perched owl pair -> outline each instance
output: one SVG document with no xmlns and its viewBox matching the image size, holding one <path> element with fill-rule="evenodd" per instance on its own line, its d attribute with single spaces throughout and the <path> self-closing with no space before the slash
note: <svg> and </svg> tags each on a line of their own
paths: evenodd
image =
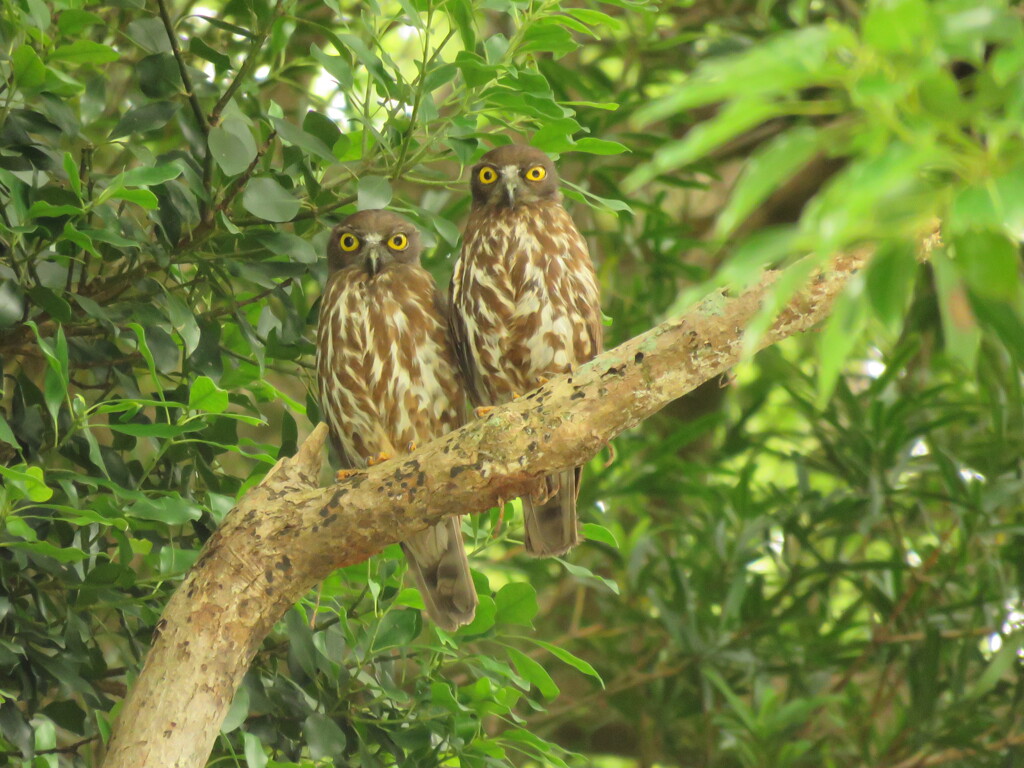
<svg viewBox="0 0 1024 768">
<path fill-rule="evenodd" d="M 401 216 L 387 211 L 369 210 L 353 214 L 332 231 L 328 252 L 330 275 L 321 303 L 317 343 L 317 363 L 321 408 L 337 452 L 347 467 L 361 467 L 404 453 L 463 424 L 465 412 L 463 389 L 476 407 L 502 404 L 594 357 L 603 348 L 599 290 L 587 246 L 561 202 L 556 171 L 550 158 L 534 148 L 510 144 L 487 152 L 471 172 L 472 208 L 450 288 L 447 308 L 429 273 L 419 265 L 421 248 L 418 230 Z M 451 631 L 472 620 L 478 602 L 462 540 L 458 516 L 449 519 L 401 543 L 430 615 L 439 626 Z M 526 551 L 538 556 L 560 555 L 579 542 L 576 505 L 580 469 L 576 467 L 545 478 L 523 499 Z"/>
</svg>

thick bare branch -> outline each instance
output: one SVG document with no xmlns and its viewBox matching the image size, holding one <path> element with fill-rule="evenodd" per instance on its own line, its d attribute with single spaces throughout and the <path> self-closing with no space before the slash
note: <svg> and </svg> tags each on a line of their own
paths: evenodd
<svg viewBox="0 0 1024 768">
<path fill-rule="evenodd" d="M 190 768 L 204 765 L 231 699 L 262 639 L 287 608 L 335 568 L 358 562 L 450 514 L 478 512 L 528 489 L 536 477 L 587 461 L 613 438 L 677 398 L 735 365 L 742 358 L 743 330 L 759 310 L 777 275 L 768 272 L 757 286 L 738 298 L 713 297 L 681 318 L 670 320 L 606 353 L 575 371 L 404 457 L 388 461 L 329 488 L 314 488 L 322 460 L 326 428 L 321 424 L 294 458 L 283 461 L 229 513 L 168 605 L 144 669 L 127 698 L 104 765 L 110 768 L 171 765 Z M 864 264 L 865 254 L 841 256 L 789 303 L 759 343 L 762 348 L 808 328 L 824 318 L 848 278 Z"/>
</svg>

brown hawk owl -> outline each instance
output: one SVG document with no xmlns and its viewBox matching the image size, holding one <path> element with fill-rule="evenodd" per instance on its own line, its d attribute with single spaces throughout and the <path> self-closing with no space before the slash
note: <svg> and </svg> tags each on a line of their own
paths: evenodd
<svg viewBox="0 0 1024 768">
<path fill-rule="evenodd" d="M 555 165 L 547 155 L 532 147 L 511 144 L 488 151 L 471 172 L 472 209 L 464 232 L 463 246 L 450 286 L 452 334 L 470 398 L 475 406 L 499 405 L 532 389 L 549 376 L 566 373 L 600 353 L 603 342 L 599 290 L 586 243 L 562 205 Z M 561 555 L 579 542 L 576 508 L 580 467 L 549 475 L 532 493 L 523 497 L 526 551 L 537 556 Z"/>
<path fill-rule="evenodd" d="M 463 421 L 465 404 L 440 300 L 433 278 L 419 263 L 421 248 L 418 230 L 398 214 L 381 210 L 367 210 L 351 215 L 331 232 L 328 248 L 329 277 L 320 304 L 316 359 L 321 410 L 330 430 L 331 440 L 345 468 L 361 467 L 407 452 L 418 442 L 423 443 L 457 428 Z M 401 543 L 430 617 L 449 632 L 473 620 L 477 598 L 462 540 L 459 517 L 451 517 Z"/>
</svg>

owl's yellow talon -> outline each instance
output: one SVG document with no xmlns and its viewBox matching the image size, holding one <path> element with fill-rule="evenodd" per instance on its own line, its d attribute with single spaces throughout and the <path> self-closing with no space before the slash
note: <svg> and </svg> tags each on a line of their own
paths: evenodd
<svg viewBox="0 0 1024 768">
<path fill-rule="evenodd" d="M 542 386 L 548 383 L 549 383 L 550 379 L 547 378 L 547 377 L 541 376 L 537 378 L 537 387 Z"/>
<path fill-rule="evenodd" d="M 513 393 L 512 396 L 512 400 L 514 401 L 520 399 L 520 395 L 517 393 Z"/>
<path fill-rule="evenodd" d="M 410 453 L 414 452 L 417 448 L 417 444 L 415 440 L 409 441 L 406 447 L 406 453 Z"/>
<path fill-rule="evenodd" d="M 376 455 L 367 460 L 367 465 L 372 467 L 383 462 L 388 460 L 392 458 L 391 455 L 385 452 L 381 451 Z"/>
<path fill-rule="evenodd" d="M 348 479 L 348 478 L 359 474 L 359 470 L 355 469 L 341 469 L 336 472 L 335 476 L 335 480 L 338 482 Z"/>
<path fill-rule="evenodd" d="M 491 406 L 482 406 L 474 409 L 475 414 L 477 418 L 482 418 L 495 409 Z"/>
</svg>

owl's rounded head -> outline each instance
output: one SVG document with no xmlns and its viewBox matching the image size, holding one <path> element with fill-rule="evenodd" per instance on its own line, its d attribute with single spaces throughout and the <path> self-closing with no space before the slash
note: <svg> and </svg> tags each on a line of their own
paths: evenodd
<svg viewBox="0 0 1024 768">
<path fill-rule="evenodd" d="M 472 169 L 471 186 L 474 207 L 489 206 L 513 208 L 519 205 L 548 200 L 559 201 L 561 197 L 558 176 L 553 161 L 543 152 L 533 147 L 513 144 L 495 148 L 484 154 L 478 164 Z"/>
<path fill-rule="evenodd" d="M 392 264 L 418 263 L 422 249 L 419 232 L 413 224 L 400 215 L 386 210 L 373 209 L 360 211 L 349 216 L 332 230 L 328 244 L 328 264 L 330 273 L 352 266 L 363 267 L 371 278 Z"/>
</svg>

